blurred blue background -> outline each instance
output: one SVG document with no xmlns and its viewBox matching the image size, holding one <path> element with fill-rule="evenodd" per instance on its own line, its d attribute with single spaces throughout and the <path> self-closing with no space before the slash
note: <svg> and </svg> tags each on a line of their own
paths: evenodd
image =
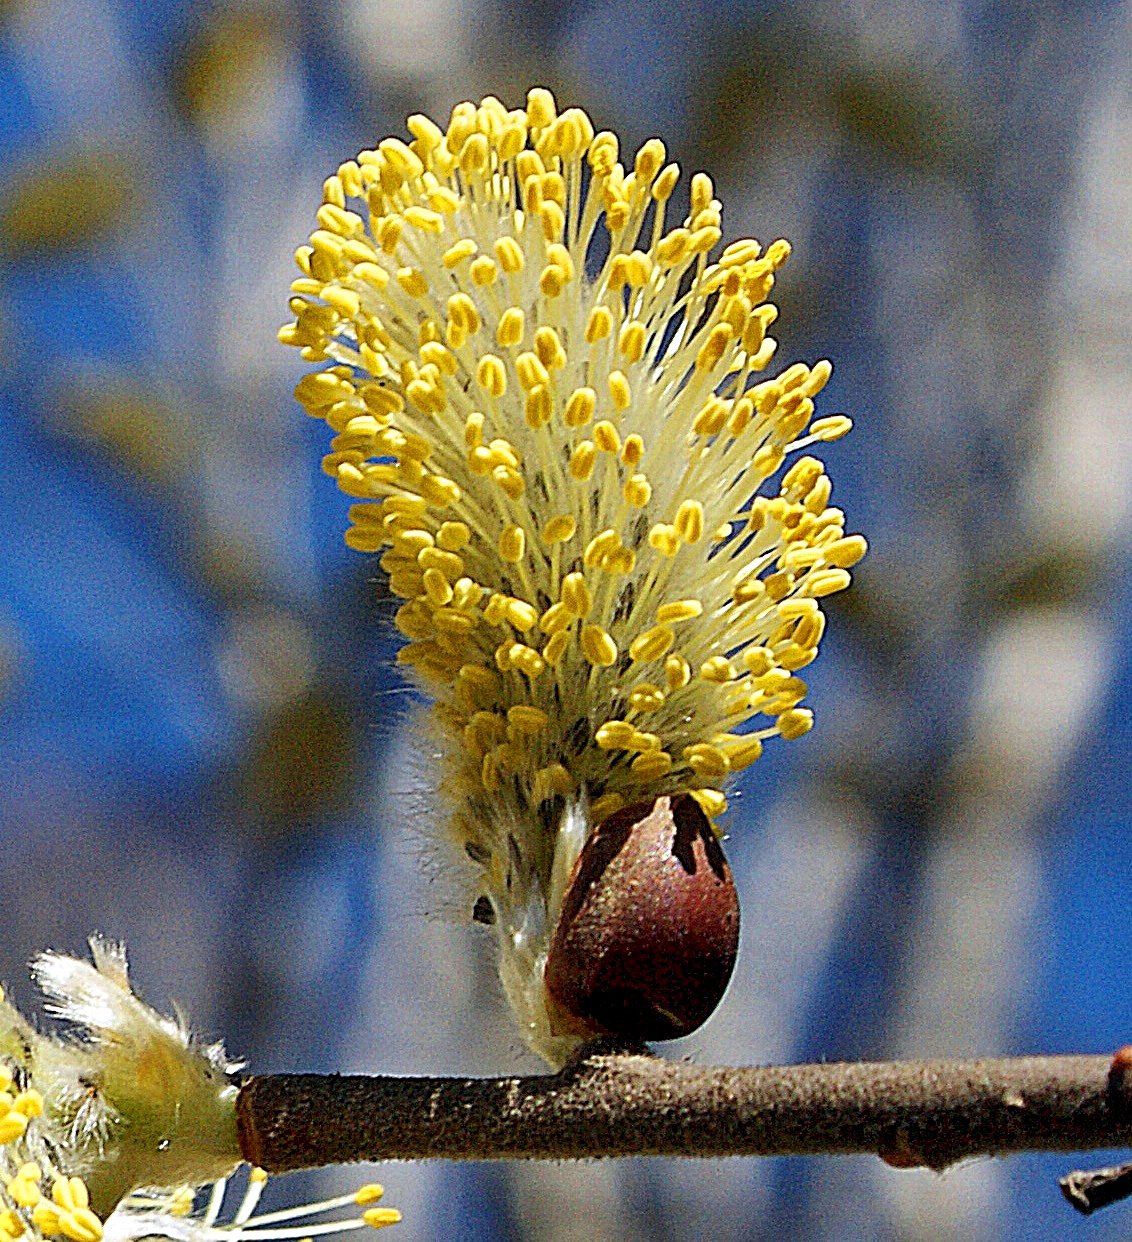
<svg viewBox="0 0 1132 1242">
<path fill-rule="evenodd" d="M 839 502 L 873 545 L 810 673 L 819 728 L 751 769 L 730 821 L 730 853 L 745 896 L 742 958 L 729 998 L 709 1026 L 674 1051 L 712 1061 L 1110 1050 L 1132 1037 L 1132 812 L 1125 773 L 1132 731 L 1132 582 L 1127 555 L 1132 467 L 1132 10 L 1127 3 L 877 0 L 495 3 L 485 0 L 205 3 L 152 0 L 0 0 L 0 909 L 0 975 L 30 1004 L 23 963 L 43 946 L 78 952 L 91 929 L 127 940 L 142 992 L 162 1006 L 173 998 L 256 1069 L 498 1072 L 531 1067 L 504 1014 L 488 945 L 417 828 L 423 772 L 377 563 L 343 547 L 345 500 L 318 470 L 324 435 L 290 399 L 300 363 L 277 343 L 294 248 L 309 232 L 324 175 L 422 110 L 443 120 L 454 102 L 494 92 L 514 107 L 539 82 L 620 133 L 626 149 L 657 133 L 686 170 L 710 169 L 725 205 L 724 236 L 790 237 L 796 250 L 780 284 L 782 359 L 835 360 L 822 412 L 850 412 L 857 430 L 825 453 Z M 941 1176 L 893 1171 L 876 1160 L 382 1168 L 405 1238 L 496 1240 L 1126 1238 L 1132 1208 L 1074 1219 L 1054 1184 L 1073 1157 L 978 1161 Z"/>
</svg>

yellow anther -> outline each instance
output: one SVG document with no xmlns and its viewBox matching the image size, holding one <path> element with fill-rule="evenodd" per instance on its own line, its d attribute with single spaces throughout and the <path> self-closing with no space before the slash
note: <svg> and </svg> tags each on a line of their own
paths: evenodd
<svg viewBox="0 0 1132 1242">
<path fill-rule="evenodd" d="M 671 693 L 688 685 L 691 679 L 691 668 L 687 661 L 680 656 L 670 655 L 665 662 L 665 678 L 668 689 Z"/>
<path fill-rule="evenodd" d="M 859 562 L 867 552 L 867 543 L 862 535 L 851 535 L 837 540 L 822 549 L 824 557 L 829 564 L 842 569 L 850 568 Z"/>
<path fill-rule="evenodd" d="M 630 693 L 629 698 L 630 706 L 637 712 L 650 712 L 658 710 L 664 705 L 666 698 L 664 691 L 650 683 L 642 683 L 634 688 Z"/>
<path fill-rule="evenodd" d="M 596 394 L 592 388 L 584 387 L 575 390 L 567 401 L 563 411 L 563 420 L 568 427 L 580 427 L 588 424 L 592 418 L 596 408 Z"/>
<path fill-rule="evenodd" d="M 674 556 L 679 547 L 679 539 L 675 527 L 669 524 L 655 524 L 649 532 L 648 541 L 650 546 L 665 556 Z"/>
<path fill-rule="evenodd" d="M 633 661 L 640 663 L 652 661 L 660 658 L 671 648 L 675 640 L 675 633 L 667 626 L 657 625 L 646 631 L 632 642 L 629 649 L 630 656 Z"/>
<path fill-rule="evenodd" d="M 452 588 L 445 577 L 436 569 L 429 569 L 423 573 L 423 584 L 430 603 L 437 607 L 445 606 L 451 601 L 453 594 Z"/>
<path fill-rule="evenodd" d="M 607 420 L 602 420 L 595 424 L 593 431 L 593 437 L 596 448 L 600 451 L 615 455 L 620 451 L 621 445 L 620 437 L 615 426 Z"/>
<path fill-rule="evenodd" d="M 402 1219 L 402 1214 L 398 1209 L 379 1207 L 367 1209 L 363 1214 L 363 1220 L 366 1225 L 372 1228 L 384 1228 L 399 1223 Z"/>
<path fill-rule="evenodd" d="M 378 149 L 386 158 L 391 166 L 396 169 L 403 179 L 414 179 L 420 177 L 424 170 L 424 166 L 420 158 L 410 147 L 400 140 L 392 137 L 378 143 Z"/>
<path fill-rule="evenodd" d="M 810 433 L 823 442 L 830 442 L 838 440 L 847 434 L 853 428 L 852 420 L 845 415 L 834 415 L 814 421 L 810 427 Z"/>
<path fill-rule="evenodd" d="M 643 508 L 647 506 L 651 498 L 652 492 L 651 485 L 644 474 L 634 474 L 624 485 L 623 493 L 627 502 L 634 507 Z"/>
<path fill-rule="evenodd" d="M 709 818 L 713 819 L 725 813 L 728 804 L 725 796 L 719 790 L 703 788 L 690 791 L 692 796 L 699 804 Z"/>
<path fill-rule="evenodd" d="M 379 1201 L 385 1194 L 384 1187 L 376 1183 L 368 1183 L 358 1188 L 354 1196 L 354 1202 L 359 1206 L 368 1206 Z"/>
<path fill-rule="evenodd" d="M 588 480 L 592 474 L 596 459 L 596 450 L 593 442 L 589 440 L 583 440 L 576 445 L 569 460 L 569 470 L 572 477 L 580 482 Z"/>
<path fill-rule="evenodd" d="M 532 88 L 527 94 L 527 119 L 532 129 L 544 129 L 553 123 L 557 114 L 554 97 L 550 91 L 544 88 Z"/>
<path fill-rule="evenodd" d="M 809 732 L 812 728 L 814 719 L 812 711 L 802 708 L 793 708 L 778 715 L 778 729 L 782 737 L 787 740 L 794 740 Z"/>
<path fill-rule="evenodd" d="M 622 448 L 621 455 L 622 463 L 631 468 L 638 467 L 644 455 L 644 442 L 640 434 L 634 433 L 625 438 Z"/>
<path fill-rule="evenodd" d="M 661 750 L 652 750 L 637 755 L 630 765 L 630 769 L 637 780 L 643 783 L 648 783 L 668 774 L 674 766 L 672 757 L 668 752 Z"/>
<path fill-rule="evenodd" d="M 532 782 L 532 795 L 536 804 L 557 795 L 564 796 L 573 792 L 574 784 L 567 769 L 560 763 L 554 763 L 537 771 Z"/>
<path fill-rule="evenodd" d="M 588 318 L 584 333 L 586 341 L 591 345 L 609 336 L 613 328 L 613 317 L 611 311 L 606 306 L 596 306 L 591 312 Z"/>
<path fill-rule="evenodd" d="M 518 344 L 523 338 L 523 329 L 526 324 L 526 316 L 519 307 L 508 307 L 500 316 L 500 321 L 496 330 L 496 340 L 505 348 Z"/>
<path fill-rule="evenodd" d="M 696 367 L 701 371 L 711 370 L 719 365 L 734 337 L 734 330 L 729 323 L 718 323 L 711 329 L 707 339 L 697 352 Z"/>
<path fill-rule="evenodd" d="M 543 657 L 548 665 L 555 666 L 559 664 L 565 654 L 569 641 L 569 632 L 561 631 L 551 634 L 543 648 Z"/>
<path fill-rule="evenodd" d="M 711 397 L 697 415 L 693 422 L 692 429 L 695 434 L 708 436 L 720 434 L 725 425 L 730 411 L 728 403 L 716 397 Z"/>
<path fill-rule="evenodd" d="M 457 552 L 467 544 L 470 538 L 470 530 L 465 523 L 457 521 L 446 521 L 438 528 L 435 539 L 436 546 L 446 551 Z"/>
<path fill-rule="evenodd" d="M 551 421 L 553 414 L 553 404 L 549 386 L 544 384 L 538 384 L 529 391 L 526 395 L 524 412 L 527 425 L 533 429 L 537 429 L 546 425 Z"/>
<path fill-rule="evenodd" d="M 716 656 L 710 658 L 701 665 L 699 677 L 706 681 L 722 684 L 732 681 L 736 675 L 736 671 L 731 663 L 725 656 Z"/>
<path fill-rule="evenodd" d="M 847 570 L 839 568 L 833 568 L 822 570 L 813 571 L 805 578 L 803 589 L 809 596 L 818 598 L 827 596 L 845 589 L 850 585 L 851 577 Z"/>
<path fill-rule="evenodd" d="M 525 633 L 534 628 L 539 618 L 538 610 L 530 604 L 524 601 L 516 599 L 509 599 L 506 606 L 506 619 L 516 630 Z"/>
<path fill-rule="evenodd" d="M 590 540 L 583 552 L 583 561 L 586 566 L 592 568 L 601 564 L 602 560 L 620 546 L 620 538 L 612 528 L 607 528 Z"/>
<path fill-rule="evenodd" d="M 536 679 L 545 669 L 546 663 L 541 655 L 534 649 L 523 644 L 514 644 L 509 651 L 510 662 L 511 666 L 517 669 L 530 680 Z"/>
<path fill-rule="evenodd" d="M 478 247 L 472 239 L 466 238 L 454 244 L 445 251 L 442 257 L 442 262 L 446 268 L 453 269 L 462 262 L 474 256 L 477 252 Z"/>
<path fill-rule="evenodd" d="M 506 391 L 506 371 L 503 361 L 495 355 L 485 354 L 478 360 L 476 376 L 478 386 L 496 399 L 503 397 Z"/>
<path fill-rule="evenodd" d="M 561 588 L 561 600 L 574 616 L 580 618 L 585 618 L 591 610 L 593 603 L 591 594 L 584 577 L 580 572 L 571 572 L 564 577 Z"/>
<path fill-rule="evenodd" d="M 486 167 L 490 154 L 490 149 L 488 141 L 485 135 L 478 133 L 473 133 L 465 140 L 459 152 L 458 161 L 461 171 L 467 175 L 480 172 Z"/>
<path fill-rule="evenodd" d="M 624 373 L 618 370 L 614 370 L 609 374 L 608 383 L 610 396 L 616 410 L 622 412 L 628 409 L 632 402 L 632 396 L 629 382 Z"/>
<path fill-rule="evenodd" d="M 422 299 L 426 297 L 429 291 L 428 281 L 420 270 L 408 267 L 399 268 L 396 274 L 396 280 L 401 287 L 409 296 Z"/>
<path fill-rule="evenodd" d="M 674 525 L 676 534 L 680 540 L 687 544 L 693 544 L 699 541 L 703 534 L 704 524 L 704 512 L 702 504 L 698 501 L 692 500 L 686 500 L 680 506 L 677 512 Z"/>
<path fill-rule="evenodd" d="M 763 750 L 763 742 L 756 736 L 726 735 L 719 741 L 719 748 L 727 758 L 731 771 L 740 771 L 751 765 L 761 757 Z"/>
<path fill-rule="evenodd" d="M 447 308 L 450 321 L 456 321 L 467 335 L 474 335 L 481 328 L 481 319 L 477 308 L 474 302 L 468 294 L 461 292 L 450 296 L 447 303 Z"/>
<path fill-rule="evenodd" d="M 608 750 L 627 748 L 637 730 L 632 724 L 622 720 L 608 720 L 599 727 L 595 733 L 594 739 L 599 748 Z"/>
<path fill-rule="evenodd" d="M 575 618 L 565 603 L 559 602 L 552 605 L 544 612 L 539 620 L 539 630 L 548 635 L 553 635 L 563 632 L 571 626 Z"/>
<path fill-rule="evenodd" d="M 552 327 L 542 326 L 535 332 L 535 351 L 541 363 L 549 370 L 561 369 L 567 362 L 567 356 L 557 332 Z"/>
<path fill-rule="evenodd" d="M 523 493 L 525 489 L 525 480 L 516 468 L 506 465 L 497 465 L 491 472 L 492 479 L 505 493 L 511 500 L 517 500 Z"/>
<path fill-rule="evenodd" d="M 523 554 L 527 547 L 527 536 L 523 531 L 523 527 L 504 527 L 500 539 L 500 556 L 510 564 L 516 564 L 523 559 Z"/>
<path fill-rule="evenodd" d="M 422 572 L 433 567 L 443 574 L 448 580 L 453 581 L 464 575 L 464 561 L 459 555 L 433 547 L 424 549 L 418 554 L 417 562 Z"/>
<path fill-rule="evenodd" d="M 534 352 L 526 351 L 518 355 L 515 363 L 516 373 L 520 385 L 526 393 L 539 385 L 546 386 L 549 382 L 549 376 L 545 367 Z"/>
<path fill-rule="evenodd" d="M 553 544 L 567 541 L 572 538 L 576 530 L 576 518 L 571 514 L 562 514 L 550 518 L 543 527 L 541 534 L 543 541 L 548 544 Z"/>
<path fill-rule="evenodd" d="M 487 256 L 481 255 L 473 259 L 469 267 L 469 275 L 476 287 L 486 287 L 494 284 L 498 276 L 498 269 L 495 262 Z"/>
<path fill-rule="evenodd" d="M 703 614 L 703 606 L 701 600 L 694 598 L 688 598 L 667 603 L 662 605 L 657 609 L 656 618 L 658 624 L 670 624 L 696 618 Z"/>
<path fill-rule="evenodd" d="M 638 321 L 629 321 L 623 325 L 619 334 L 618 345 L 619 351 L 626 361 L 631 364 L 639 361 L 643 355 L 646 337 L 644 325 Z"/>
<path fill-rule="evenodd" d="M 730 769 L 730 763 L 725 753 L 717 747 L 706 743 L 699 743 L 684 747 L 683 757 L 695 774 L 703 779 L 715 782 L 722 781 Z"/>
<path fill-rule="evenodd" d="M 496 240 L 494 248 L 499 265 L 506 274 L 513 275 L 522 271 L 524 266 L 524 258 L 522 250 L 514 238 L 504 237 Z"/>
</svg>

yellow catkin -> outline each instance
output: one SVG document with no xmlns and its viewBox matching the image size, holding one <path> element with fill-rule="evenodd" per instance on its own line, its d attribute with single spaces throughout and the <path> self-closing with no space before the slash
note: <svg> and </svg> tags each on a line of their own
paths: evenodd
<svg viewBox="0 0 1132 1242">
<path fill-rule="evenodd" d="M 486 851 L 481 887 L 497 914 L 512 983 L 527 970 L 509 937 L 554 882 L 557 802 L 583 790 L 593 820 L 658 793 L 691 792 L 711 817 L 724 813 L 729 776 L 756 761 L 770 738 L 799 739 L 812 725 L 799 672 L 815 659 L 825 634 L 825 599 L 846 587 L 866 541 L 847 529 L 822 461 L 806 452 L 851 430 L 847 416 L 822 410 L 833 367 L 821 359 L 775 368 L 777 308 L 769 300 L 789 244 L 724 238 L 722 206 L 710 177 L 697 171 L 679 202 L 679 170 L 656 138 L 625 154 L 616 137 L 538 87 L 513 109 L 494 97 L 456 105 L 446 126 L 414 115 L 405 138 L 388 138 L 328 176 L 287 300 L 292 319 L 279 333 L 311 366 L 294 391 L 303 408 L 330 428 L 323 469 L 350 498 L 348 546 L 379 558 L 398 607 L 399 662 L 436 700 L 440 785 L 453 796 L 453 835 Z M 520 1009 L 541 995 L 541 979 L 511 990 Z M 522 1021 L 538 1047 L 545 1016 L 528 1011 Z"/>
</svg>

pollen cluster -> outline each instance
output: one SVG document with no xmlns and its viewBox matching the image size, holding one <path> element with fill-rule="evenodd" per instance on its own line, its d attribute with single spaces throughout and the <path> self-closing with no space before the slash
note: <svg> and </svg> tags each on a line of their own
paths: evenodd
<svg viewBox="0 0 1132 1242">
<path fill-rule="evenodd" d="M 443 783 L 455 795 L 454 834 L 501 884 L 510 848 L 497 826 L 576 796 L 587 798 L 593 821 L 643 796 L 690 791 L 713 817 L 724 811 L 726 779 L 758 758 L 768 737 L 798 738 L 812 726 L 798 672 L 815 658 L 825 625 L 820 599 L 846 587 L 866 542 L 846 532 L 821 461 L 796 452 L 849 431 L 847 417 L 815 417 L 815 400 L 831 374 L 830 363 L 795 364 L 768 379 L 777 309 L 767 300 L 790 246 L 742 239 L 721 249 L 721 205 L 706 174 L 691 177 L 687 209 L 671 210 L 680 171 L 655 138 L 622 163 L 617 138 L 575 107 L 559 113 L 549 91 L 534 89 L 524 109 L 508 110 L 495 98 L 456 106 L 445 131 L 424 116 L 409 117 L 410 142 L 389 138 L 344 164 L 325 182 L 317 229 L 299 250 L 284 340 L 321 367 L 302 378 L 295 395 L 335 433 L 322 466 L 353 499 L 348 545 L 382 555 L 406 643 L 399 654 L 433 696 L 448 766 Z"/>
</svg>

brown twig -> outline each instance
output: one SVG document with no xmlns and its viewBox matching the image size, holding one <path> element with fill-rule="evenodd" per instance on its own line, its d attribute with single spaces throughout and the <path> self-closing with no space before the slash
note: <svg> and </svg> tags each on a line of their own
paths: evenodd
<svg viewBox="0 0 1132 1242">
<path fill-rule="evenodd" d="M 1132 1146 L 1132 1112 L 1110 1056 L 1078 1056 L 915 1062 L 817 1064 L 759 1068 L 702 1067 L 634 1052 L 595 1049 L 555 1075 L 492 1079 L 280 1075 L 251 1078 L 241 1090 L 238 1107 L 243 1155 L 272 1172 L 343 1162 L 421 1159 L 562 1159 L 656 1155 L 701 1157 L 876 1153 L 894 1166 L 941 1169 L 967 1157 L 1033 1151 L 1067 1151 Z"/>
</svg>

